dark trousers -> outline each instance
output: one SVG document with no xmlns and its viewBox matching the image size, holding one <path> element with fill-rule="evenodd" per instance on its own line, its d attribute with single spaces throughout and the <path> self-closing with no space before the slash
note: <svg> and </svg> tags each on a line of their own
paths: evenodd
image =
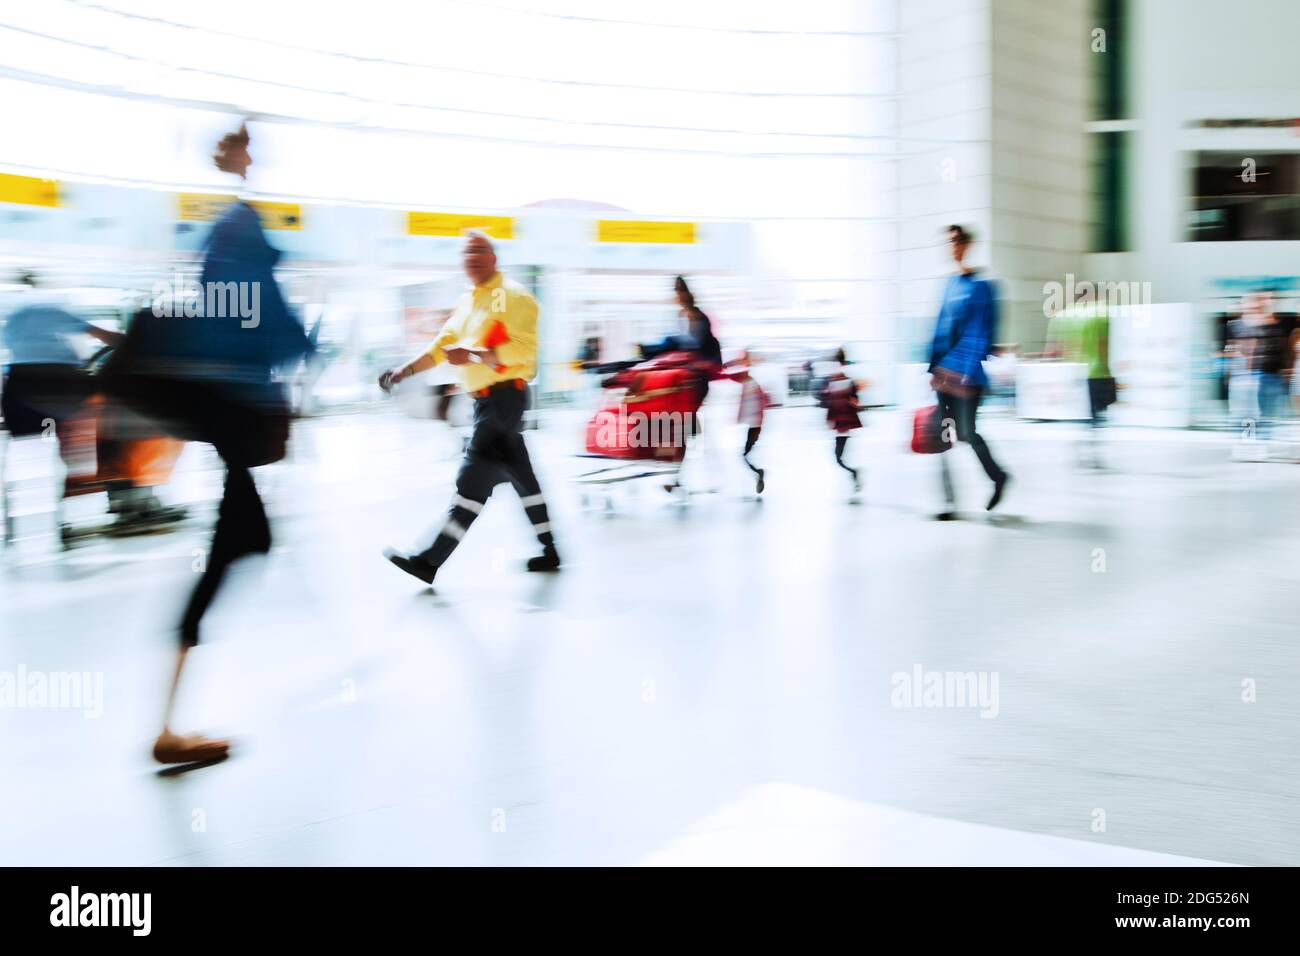
<svg viewBox="0 0 1300 956">
<path fill-rule="evenodd" d="M 271 529 L 250 468 L 267 460 L 268 436 L 275 436 L 284 425 L 284 409 L 234 399 L 222 385 L 193 380 L 127 376 L 112 380 L 112 394 L 128 406 L 158 421 L 165 429 L 178 437 L 212 444 L 227 469 L 216 525 L 202 573 L 189 599 L 180 625 L 180 641 L 187 648 L 198 643 L 200 622 L 215 597 L 229 567 L 241 556 L 270 551 Z"/>
<path fill-rule="evenodd" d="M 1116 399 L 1116 387 L 1114 378 L 1088 378 L 1088 385 L 1091 419 L 1090 424 L 1094 427 L 1100 427 L 1104 424 L 1107 410 Z"/>
<path fill-rule="evenodd" d="M 48 425 L 53 421 L 57 437 L 57 426 L 64 420 L 80 412 L 87 401 L 96 391 L 95 379 L 81 368 L 69 365 L 49 364 L 18 364 L 10 367 L 0 394 L 0 402 L 7 430 L 16 438 L 48 433 Z"/>
<path fill-rule="evenodd" d="M 508 381 L 492 387 L 485 396 L 475 396 L 472 432 L 456 480 L 456 488 L 444 524 L 431 546 L 419 555 L 423 560 L 438 568 L 446 561 L 482 510 L 497 484 L 509 482 L 518 494 L 539 541 L 545 546 L 553 545 L 548 512 L 522 434 L 522 418 L 528 404 L 528 391 Z"/>
<path fill-rule="evenodd" d="M 948 428 L 951 421 L 958 441 L 970 444 L 990 481 L 1000 482 L 1006 474 L 994 459 L 986 443 L 976 430 L 976 415 L 981 396 L 980 392 L 967 396 L 957 396 L 937 391 L 936 398 L 942 428 Z M 955 493 L 946 454 L 940 454 L 940 460 L 945 500 L 950 504 L 955 503 Z"/>
</svg>

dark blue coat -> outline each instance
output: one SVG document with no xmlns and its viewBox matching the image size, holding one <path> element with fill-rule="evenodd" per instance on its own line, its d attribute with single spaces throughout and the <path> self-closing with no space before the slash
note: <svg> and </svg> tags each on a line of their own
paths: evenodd
<svg viewBox="0 0 1300 956">
<path fill-rule="evenodd" d="M 152 319 L 138 337 L 140 356 L 164 374 L 200 379 L 219 385 L 234 399 L 276 404 L 283 402 L 282 388 L 271 380 L 274 369 L 299 359 L 312 349 L 302 327 L 285 302 L 272 270 L 281 253 L 268 242 L 255 209 L 241 200 L 230 205 L 211 230 L 204 247 L 205 256 L 200 281 L 202 305 L 199 317 L 172 316 Z"/>
</svg>

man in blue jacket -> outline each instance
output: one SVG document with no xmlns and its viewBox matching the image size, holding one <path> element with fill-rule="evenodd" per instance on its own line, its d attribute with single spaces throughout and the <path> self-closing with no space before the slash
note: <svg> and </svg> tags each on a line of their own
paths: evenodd
<svg viewBox="0 0 1300 956">
<path fill-rule="evenodd" d="M 971 444 L 994 488 L 986 507 L 990 511 L 999 503 L 1010 476 L 994 459 L 987 445 L 975 428 L 976 414 L 981 395 L 988 382 L 982 363 L 991 350 L 996 324 L 997 301 L 993 284 L 976 273 L 963 262 L 974 237 L 962 225 L 951 225 L 947 230 L 949 247 L 958 271 L 947 280 L 932 343 L 929 368 L 945 433 L 949 427 L 955 427 L 957 440 Z M 939 520 L 952 520 L 956 517 L 954 488 L 946 457 L 940 455 L 946 510 L 938 515 Z"/>
</svg>

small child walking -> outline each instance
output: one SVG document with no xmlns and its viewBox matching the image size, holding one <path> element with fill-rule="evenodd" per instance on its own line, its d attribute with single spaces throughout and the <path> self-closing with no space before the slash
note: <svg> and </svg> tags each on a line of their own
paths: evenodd
<svg viewBox="0 0 1300 956">
<path fill-rule="evenodd" d="M 760 436 L 764 418 L 765 409 L 770 403 L 769 396 L 752 376 L 747 368 L 742 368 L 730 374 L 732 378 L 740 384 L 742 390 L 739 404 L 738 423 L 747 426 L 746 442 L 742 454 L 742 459 L 746 465 L 756 476 L 755 493 L 761 495 L 765 487 L 765 470 L 756 466 L 750 461 L 749 456 Z"/>
<path fill-rule="evenodd" d="M 835 445 L 835 457 L 837 464 L 851 475 L 854 494 L 861 491 L 862 485 L 859 470 L 847 464 L 843 459 L 851 431 L 862 427 L 859 415 L 861 407 L 858 396 L 858 384 L 845 373 L 846 357 L 842 348 L 835 353 L 834 360 L 839 367 L 828 376 L 821 392 L 822 405 L 827 409 L 827 423 L 836 432 Z"/>
</svg>

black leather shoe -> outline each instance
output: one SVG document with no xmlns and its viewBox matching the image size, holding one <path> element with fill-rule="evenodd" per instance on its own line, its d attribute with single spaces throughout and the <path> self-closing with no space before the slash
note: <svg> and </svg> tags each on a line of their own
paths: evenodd
<svg viewBox="0 0 1300 956">
<path fill-rule="evenodd" d="M 409 556 L 390 548 L 384 550 L 384 556 L 394 565 L 403 571 L 417 578 L 426 584 L 431 586 L 437 571 L 437 567 L 417 556 Z"/>
<path fill-rule="evenodd" d="M 559 570 L 561 563 L 557 550 L 552 546 L 545 546 L 542 554 L 529 559 L 527 563 L 527 570 L 531 572 L 546 572 Z"/>
<path fill-rule="evenodd" d="M 935 520 L 942 521 L 951 521 L 958 520 L 958 513 L 951 511 L 945 511 L 935 515 Z"/>
<path fill-rule="evenodd" d="M 992 511 L 998 504 L 1003 496 L 1004 490 L 1011 478 L 1010 474 L 1004 473 L 1000 479 L 995 482 L 993 493 L 986 506 L 986 510 Z"/>
</svg>

